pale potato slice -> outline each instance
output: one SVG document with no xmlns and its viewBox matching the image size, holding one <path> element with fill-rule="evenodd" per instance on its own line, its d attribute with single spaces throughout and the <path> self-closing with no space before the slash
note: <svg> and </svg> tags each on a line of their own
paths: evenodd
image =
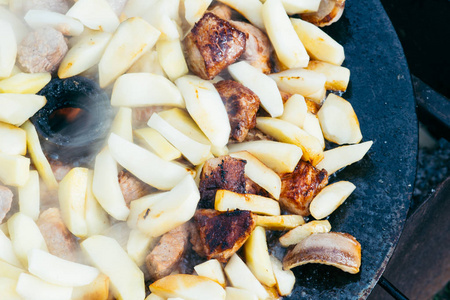
<svg viewBox="0 0 450 300">
<path fill-rule="evenodd" d="M 346 181 L 340 181 L 334 183 L 327 186 L 323 189 L 315 196 L 310 205 L 310 211 L 312 216 L 316 219 L 322 219 L 328 216 L 334 211 L 349 197 L 351 193 L 355 190 L 356 186 L 350 182 Z"/>
<path fill-rule="evenodd" d="M 307 111 L 307 106 L 304 97 L 298 94 L 294 94 L 285 102 L 284 107 L 284 112 L 279 118 L 285 121 L 287 121 L 301 128 L 303 127 L 304 121 L 306 117 Z"/>
<path fill-rule="evenodd" d="M 236 193 L 226 190 L 217 190 L 215 198 L 215 209 L 219 211 L 224 211 L 240 209 L 241 210 L 248 210 L 258 214 L 269 215 L 280 215 L 280 206 L 278 202 L 272 199 L 265 197 L 257 195 L 251 194 L 242 194 Z"/>
<path fill-rule="evenodd" d="M 146 257 L 150 251 L 156 244 L 158 239 L 145 234 L 139 230 L 135 229 L 130 231 L 129 237 L 126 248 L 128 254 L 135 263 L 139 266 L 144 265 Z"/>
<path fill-rule="evenodd" d="M 112 155 L 117 162 L 140 179 L 150 185 L 163 190 L 169 190 L 179 183 L 186 175 L 190 173 L 188 169 L 178 164 L 166 161 L 160 158 L 156 155 L 112 133 L 108 141 L 109 148 Z"/>
<path fill-rule="evenodd" d="M 114 133 L 121 137 L 130 142 L 133 142 L 132 118 L 132 112 L 131 108 L 125 107 L 120 107 L 116 114 L 116 115 L 111 125 L 111 127 L 110 132 Z"/>
<path fill-rule="evenodd" d="M 222 286 L 223 287 L 225 287 L 226 283 L 225 277 L 221 263 L 216 259 L 211 259 L 207 261 L 197 265 L 194 268 L 195 272 L 200 276 L 206 277 L 216 282 Z"/>
<path fill-rule="evenodd" d="M 129 73 L 119 77 L 115 82 L 111 98 L 111 106 L 142 107 L 156 105 L 165 105 L 170 106 L 185 107 L 185 103 L 177 87 L 169 80 L 163 76 L 147 73 Z"/>
<path fill-rule="evenodd" d="M 28 94 L 34 94 L 40 91 L 51 79 L 51 73 L 36 73 L 32 74 L 28 73 L 18 73 L 6 79 L 0 81 L 0 93 L 5 93 Z"/>
<path fill-rule="evenodd" d="M 232 64 L 228 67 L 228 71 L 233 78 L 254 92 L 259 98 L 261 102 L 261 106 L 273 117 L 277 117 L 283 115 L 283 102 L 275 81 L 273 80 L 259 69 L 252 66 L 244 61 Z"/>
<path fill-rule="evenodd" d="M 157 51 L 152 49 L 146 52 L 130 67 L 126 73 L 150 73 L 167 77 L 159 61 L 158 55 Z"/>
<path fill-rule="evenodd" d="M 212 156 L 210 149 L 211 149 L 210 145 L 202 144 L 190 138 L 179 131 L 162 118 L 156 113 L 154 113 L 148 122 L 148 126 L 156 130 L 163 136 L 185 156 L 192 164 L 197 165 L 205 162 L 208 158 Z"/>
<path fill-rule="evenodd" d="M 294 287 L 296 279 L 294 273 L 290 270 L 284 270 L 282 264 L 278 259 L 271 255 L 270 258 L 272 265 L 272 270 L 273 268 L 275 278 L 277 282 L 276 284 L 278 292 L 281 296 L 285 296 L 289 295 L 292 291 Z"/>
<path fill-rule="evenodd" d="M 7 227 L 7 223 L 3 223 L 1 224 L 0 225 L 0 231 L 1 231 L 7 236 L 9 236 L 8 228 Z"/>
<path fill-rule="evenodd" d="M 26 121 L 32 116 L 41 108 L 46 104 L 46 99 L 44 96 L 40 96 L 31 94 L 22 94 L 6 93 L 2 93 L 0 96 L 0 122 L 3 122 L 18 126 L 22 125 Z"/>
<path fill-rule="evenodd" d="M 105 274 L 100 274 L 95 280 L 88 285 L 80 287 L 74 287 L 72 294 L 72 300 L 107 300 L 109 295 L 109 279 Z"/>
<path fill-rule="evenodd" d="M 81 34 L 84 29 L 84 25 L 80 22 L 69 16 L 55 12 L 46 10 L 39 10 L 31 9 L 25 14 L 24 19 L 31 28 L 35 29 L 47 26 L 51 27 L 59 31 L 66 36 L 77 36 Z"/>
<path fill-rule="evenodd" d="M 259 299 L 266 299 L 270 296 L 263 286 L 253 274 L 247 266 L 237 254 L 233 254 L 224 269 L 226 275 L 230 283 L 233 287 L 239 288 L 250 291 L 256 294 Z"/>
<path fill-rule="evenodd" d="M 24 185 L 27 183 L 29 176 L 30 159 L 26 157 L 18 155 L 9 155 L 0 153 L 0 182 L 6 185 L 17 186 L 19 187 Z"/>
<path fill-rule="evenodd" d="M 130 213 L 127 219 L 127 223 L 130 228 L 132 229 L 136 229 L 139 216 L 155 203 L 161 199 L 166 198 L 169 192 L 160 192 L 162 193 L 158 193 L 147 195 L 141 198 L 134 200 L 130 203 Z"/>
<path fill-rule="evenodd" d="M 119 220 L 124 220 L 128 217 L 129 211 L 128 207 L 126 205 L 118 180 L 118 172 L 117 165 L 108 148 L 104 148 L 96 157 L 95 162 L 92 189 L 96 199 L 105 211 L 116 219 Z"/>
<path fill-rule="evenodd" d="M 288 68 L 293 68 L 306 67 L 309 61 L 309 57 L 302 43 L 294 29 L 284 8 L 281 0 L 266 0 L 262 9 L 262 15 L 265 27 L 269 38 L 275 50 L 277 56 L 281 63 Z"/>
<path fill-rule="evenodd" d="M 141 16 L 159 1 L 160 0 L 128 0 L 123 10 L 123 14 L 124 14 L 126 18 Z"/>
<path fill-rule="evenodd" d="M 47 159 L 42 150 L 37 132 L 34 126 L 30 121 L 26 121 L 21 127 L 26 131 L 27 141 L 27 146 L 29 154 L 34 165 L 46 185 L 48 189 L 53 190 L 58 188 L 58 183 L 53 172 L 51 167 Z"/>
<path fill-rule="evenodd" d="M 272 230 L 287 230 L 292 229 L 305 223 L 303 217 L 299 215 L 291 215 L 269 216 L 263 216 L 257 215 L 256 220 L 256 225 L 261 226 L 267 229 Z"/>
<path fill-rule="evenodd" d="M 94 172 L 91 170 L 89 170 L 88 174 L 86 195 L 85 212 L 85 218 L 87 229 L 87 236 L 90 236 L 98 234 L 106 230 L 110 225 L 108 215 L 98 202 L 93 192 L 93 184 Z"/>
<path fill-rule="evenodd" d="M 0 78 L 4 77 L 5 78 L 10 76 L 15 64 L 17 52 L 17 44 L 15 34 L 11 25 L 7 22 L 0 19 Z"/>
<path fill-rule="evenodd" d="M 305 97 L 309 97 L 315 93 L 324 89 L 326 79 L 325 75 L 309 70 L 298 68 L 294 68 L 296 69 L 291 69 L 269 75 L 277 84 L 278 88 L 282 91 L 293 94 L 299 94 Z"/>
<path fill-rule="evenodd" d="M 361 141 L 362 137 L 358 119 L 351 104 L 344 99 L 334 94 L 329 94 L 317 115 L 321 125 L 324 137 L 328 140 L 340 145 L 345 144 L 356 144 Z"/>
<path fill-rule="evenodd" d="M 153 47 L 160 35 L 159 31 L 139 17 L 134 17 L 128 19 L 120 24 L 106 48 L 102 57 L 99 63 L 99 79 L 101 87 L 105 87 L 112 83 L 115 79 L 121 75 L 147 51 Z"/>
<path fill-rule="evenodd" d="M 119 25 L 119 20 L 117 16 L 114 12 L 111 7 L 106 0 L 78 0 L 69 10 L 66 15 L 79 20 L 87 27 L 91 29 L 96 30 L 108 32 L 114 32 Z"/>
<path fill-rule="evenodd" d="M 321 29 L 311 23 L 302 20 L 297 18 L 292 18 L 291 21 L 294 28 L 299 37 L 306 49 L 311 58 L 322 61 L 330 63 L 336 65 L 341 65 L 345 58 L 344 48 Z"/>
<path fill-rule="evenodd" d="M 13 215 L 8 221 L 8 227 L 10 235 L 12 246 L 17 257 L 19 259 L 23 266 L 28 266 L 28 254 L 31 250 L 36 249 L 40 249 L 44 251 L 48 251 L 45 241 L 37 225 L 31 218 L 26 215 L 19 212 Z"/>
<path fill-rule="evenodd" d="M 14 32 L 17 45 L 20 44 L 24 37 L 28 34 L 29 30 L 25 23 L 24 23 L 22 19 L 20 19 L 10 10 L 5 7 L 0 6 L 0 20 L 2 20 L 10 24 Z M 2 77 L 1 75 L 0 78 Z"/>
<path fill-rule="evenodd" d="M 342 91 L 346 91 L 350 78 L 350 70 L 345 67 L 339 66 L 321 61 L 313 60 L 309 62 L 309 63 L 306 69 L 320 73 L 326 76 L 325 88 L 328 90 Z"/>
<path fill-rule="evenodd" d="M 85 33 L 72 45 L 60 64 L 58 71 L 58 78 L 68 78 L 80 74 L 85 71 L 98 64 L 112 36 L 112 33 L 100 31 L 85 30 Z"/>
<path fill-rule="evenodd" d="M 35 221 L 38 219 L 40 212 L 40 196 L 39 175 L 36 170 L 31 170 L 29 173 L 29 178 L 25 185 L 18 188 L 19 206 L 20 212 L 26 214 Z"/>
<path fill-rule="evenodd" d="M 242 159 L 246 160 L 245 171 L 245 175 L 249 178 L 267 191 L 274 198 L 278 200 L 281 192 L 281 180 L 279 175 L 269 168 L 254 156 L 245 150 L 240 152 L 235 152 L 230 154 L 231 157 Z"/>
<path fill-rule="evenodd" d="M 83 286 L 89 284 L 95 280 L 98 276 L 100 274 L 98 269 L 85 265 L 62 259 L 47 252 L 39 249 L 33 249 L 28 254 L 28 269 L 30 273 L 45 281 L 56 285 L 67 286 Z"/>
<path fill-rule="evenodd" d="M 6 262 L 2 261 L 0 256 L 0 278 L 9 278 L 14 280 L 18 280 L 19 277 L 19 275 L 26 271 Z"/>
<path fill-rule="evenodd" d="M 93 264 L 96 267 L 104 274 L 109 277 L 114 296 L 119 299 L 128 300 L 145 299 L 145 291 L 144 276 L 142 272 L 139 268 L 122 248 L 114 239 L 99 235 L 98 235 L 87 238 L 80 244 L 83 251 Z"/>
<path fill-rule="evenodd" d="M 184 4 L 185 16 L 186 21 L 192 26 L 201 18 L 206 11 L 210 4 L 211 4 L 212 0 L 184 0 Z"/>
<path fill-rule="evenodd" d="M 270 168 L 278 173 L 289 173 L 293 171 L 301 158 L 303 154 L 302 150 L 300 147 L 290 144 L 271 141 L 252 141 L 250 142 L 246 142 L 229 145 L 229 149 L 230 153 L 241 151 L 247 151 L 253 155 Z"/>
<path fill-rule="evenodd" d="M 175 274 L 161 278 L 163 279 L 158 280 L 150 285 L 150 291 L 155 294 L 164 298 L 181 298 L 185 300 L 225 300 L 225 291 L 222 286 L 207 277 L 184 274 Z"/>
<path fill-rule="evenodd" d="M 182 48 L 181 41 L 178 39 L 171 40 L 159 40 L 156 45 L 158 56 L 158 60 L 164 71 L 168 75 L 169 79 L 173 81 L 182 76 L 186 75 L 189 71 L 187 65 Z"/>
<path fill-rule="evenodd" d="M 169 161 L 176 159 L 181 157 L 182 153 L 166 140 L 159 132 L 152 128 L 142 128 L 134 131 L 135 135 L 139 137 L 142 141 L 142 144 L 146 145 L 151 150 L 164 160 Z"/>
<path fill-rule="evenodd" d="M 200 199 L 200 194 L 194 180 L 191 175 L 186 175 L 167 195 L 154 203 L 149 207 L 139 216 L 137 224 L 138 229 L 144 233 L 154 237 L 160 236 L 169 231 L 183 224 L 191 219 L 195 213 L 198 202 Z"/>
<path fill-rule="evenodd" d="M 338 170 L 346 166 L 354 163 L 362 159 L 371 147 L 373 143 L 372 141 L 368 141 L 363 143 L 345 146 L 338 147 L 324 152 L 324 159 L 320 163 L 316 165 L 316 168 L 321 169 L 325 169 L 329 174 L 333 174 Z"/>
<path fill-rule="evenodd" d="M 165 300 L 165 298 L 159 296 L 153 293 L 152 292 L 149 296 L 148 295 L 146 299 L 145 297 L 145 300 Z"/>
<path fill-rule="evenodd" d="M 282 0 L 283 5 L 286 11 L 289 15 L 296 14 L 305 13 L 316 12 L 318 9 L 321 1 L 319 0 Z"/>
<path fill-rule="evenodd" d="M 298 127 L 288 122 L 276 118 L 258 117 L 256 127 L 263 132 L 273 137 L 282 142 L 291 143 L 301 148 L 303 152 L 303 159 L 312 163 L 314 166 L 323 159 L 323 149 L 318 140 L 314 137 Z"/>
<path fill-rule="evenodd" d="M 168 41 L 173 40 L 180 39 L 181 35 L 181 29 L 175 20 L 172 20 L 164 10 L 164 4 L 170 2 L 169 0 L 163 1 L 159 0 L 154 6 L 143 14 L 142 18 L 161 32 L 160 40 Z"/>
<path fill-rule="evenodd" d="M 17 283 L 16 292 L 24 299 L 35 299 L 58 300 L 70 300 L 73 289 L 73 287 L 64 287 L 48 283 L 34 276 L 22 272 Z"/>
<path fill-rule="evenodd" d="M 257 0 L 248 0 L 244 1 L 238 0 L 218 0 L 227 5 L 240 13 L 255 26 L 262 30 L 265 30 L 264 23 L 262 16 L 262 5 L 261 1 Z"/>
<path fill-rule="evenodd" d="M 22 264 L 19 260 L 14 251 L 14 249 L 11 240 L 7 237 L 3 231 L 0 231 L 0 261 L 2 261 L 16 267 L 21 268 L 22 268 Z M 9 223 L 4 223 L 7 224 Z"/>
<path fill-rule="evenodd" d="M 239 288 L 229 287 L 224 288 L 226 292 L 226 296 L 225 300 L 258 300 L 258 298 L 256 294 L 248 290 L 243 289 Z"/>
<path fill-rule="evenodd" d="M 316 138 L 320 143 L 322 147 L 322 149 L 325 149 L 325 142 L 319 120 L 317 116 L 309 112 L 307 112 L 302 129 L 312 136 Z"/>
<path fill-rule="evenodd" d="M 219 94 L 213 84 L 196 76 L 191 75 L 187 75 L 176 79 L 176 84 L 183 96 L 186 102 L 186 108 L 190 115 L 214 146 L 221 147 L 225 146 L 228 142 L 229 137 L 231 130 L 227 112 Z"/>
<path fill-rule="evenodd" d="M 22 129 L 12 125 L 0 122 L 0 153 L 12 155 L 26 155 L 26 132 Z"/>
<path fill-rule="evenodd" d="M 78 167 L 70 170 L 59 184 L 58 195 L 61 213 L 62 218 L 68 229 L 77 237 L 85 237 L 87 234 L 87 226 L 85 218 L 85 213 L 86 195 L 88 179 L 88 169 Z"/>
<path fill-rule="evenodd" d="M 314 233 L 325 233 L 331 231 L 331 226 L 328 220 L 321 220 L 317 221 L 311 221 L 305 224 L 299 226 L 291 230 L 282 236 L 281 236 L 279 240 L 282 246 L 286 247 L 297 244 L 301 241 L 309 236 Z"/>
<path fill-rule="evenodd" d="M 305 97 L 307 98 L 307 99 L 316 103 L 320 105 L 322 104 L 325 99 L 327 91 L 324 86 L 323 88 L 322 88 L 316 92 Z"/>
<path fill-rule="evenodd" d="M 263 284 L 269 287 L 275 286 L 276 282 L 268 250 L 267 242 L 266 237 L 266 233 L 264 227 L 257 226 L 252 232 L 247 240 L 244 245 L 245 259 L 246 257 L 246 263 L 249 268 L 258 280 Z"/>
</svg>

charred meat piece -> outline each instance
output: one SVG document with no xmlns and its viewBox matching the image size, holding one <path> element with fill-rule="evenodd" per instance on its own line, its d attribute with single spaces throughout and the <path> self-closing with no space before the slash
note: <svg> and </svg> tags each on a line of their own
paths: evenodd
<svg viewBox="0 0 450 300">
<path fill-rule="evenodd" d="M 10 211 L 13 197 L 13 195 L 12 191 L 8 188 L 0 185 L 0 224 L 1 224 L 7 213 Z"/>
<path fill-rule="evenodd" d="M 49 208 L 41 213 L 37 222 L 37 224 L 44 238 L 50 253 L 61 258 L 72 261 L 77 261 L 78 245 L 76 238 L 67 228 L 62 219 L 59 209 L 55 208 Z"/>
<path fill-rule="evenodd" d="M 231 25 L 246 35 L 246 46 L 245 51 L 241 57 L 244 60 L 248 62 L 253 66 L 261 70 L 264 74 L 270 74 L 272 65 L 271 62 L 271 57 L 272 47 L 270 42 L 267 36 L 261 30 L 254 26 L 248 23 L 237 21 L 230 21 Z"/>
<path fill-rule="evenodd" d="M 152 280 L 157 280 L 170 274 L 177 268 L 182 259 L 189 242 L 189 223 L 184 224 L 171 230 L 163 235 L 158 243 L 146 257 L 146 266 Z"/>
<path fill-rule="evenodd" d="M 206 161 L 203 167 L 200 178 L 199 189 L 201 197 L 199 204 L 199 208 L 214 208 L 216 190 L 221 189 L 229 190 L 238 193 L 246 193 L 246 179 L 244 175 L 246 161 L 244 160 L 236 159 L 229 156 L 221 156 L 216 158 L 212 158 Z"/>
<path fill-rule="evenodd" d="M 185 39 L 185 43 L 187 54 L 187 61 L 191 71 L 200 77 L 206 80 L 212 79 L 228 66 L 236 61 L 245 50 L 246 42 L 246 38 L 244 33 L 234 28 L 228 21 L 221 19 L 212 13 L 206 13 L 194 26 Z"/>
<path fill-rule="evenodd" d="M 56 70 L 64 57 L 68 50 L 68 46 L 62 33 L 50 27 L 43 27 L 29 33 L 22 41 L 18 48 L 18 62 L 23 70 L 29 73 L 52 72 Z"/>
<path fill-rule="evenodd" d="M 280 199 L 279 201 L 283 208 L 290 212 L 304 216 L 310 215 L 309 206 L 312 199 L 328 184 L 328 173 L 324 170 L 318 170 L 309 163 L 308 162 L 300 161 L 292 173 L 286 173 L 281 176 L 282 184 Z"/>
<path fill-rule="evenodd" d="M 143 182 L 132 174 L 125 170 L 121 170 L 118 175 L 119 184 L 127 206 L 129 206 L 130 202 L 137 199 L 149 194 L 155 191 L 151 186 Z"/>
<path fill-rule="evenodd" d="M 250 235 L 256 225 L 256 216 L 249 211 L 241 210 L 222 212 L 210 209 L 199 209 L 194 216 L 194 224 L 198 234 L 197 239 L 191 239 L 192 244 L 199 255 L 205 256 L 209 259 L 216 259 L 224 263 L 243 245 Z"/>
<path fill-rule="evenodd" d="M 256 126 L 256 114 L 259 108 L 260 102 L 259 97 L 249 89 L 236 81 L 228 80 L 224 80 L 215 84 L 215 87 L 219 93 L 225 105 L 232 130 L 230 136 L 234 139 L 239 142 L 243 141 L 247 135 L 248 131 Z"/>
</svg>

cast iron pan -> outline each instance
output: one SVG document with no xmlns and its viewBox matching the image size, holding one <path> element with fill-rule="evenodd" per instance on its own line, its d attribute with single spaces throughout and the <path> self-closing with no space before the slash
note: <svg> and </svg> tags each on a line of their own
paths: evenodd
<svg viewBox="0 0 450 300">
<path fill-rule="evenodd" d="M 362 246 L 362 261 L 361 272 L 356 275 L 348 274 L 332 267 L 312 264 L 294 268 L 297 279 L 296 285 L 290 299 L 364 299 L 368 296 L 385 269 L 387 263 L 393 252 L 404 225 L 412 194 L 415 175 L 418 146 L 418 131 L 413 92 L 409 72 L 402 48 L 390 21 L 378 0 L 347 0 L 344 14 L 338 22 L 325 29 L 335 39 L 344 46 L 346 54 L 344 65 L 351 70 L 350 86 L 343 97 L 352 103 L 360 122 L 364 141 L 372 140 L 374 143 L 367 156 L 360 162 L 350 166 L 330 178 L 330 182 L 341 180 L 348 180 L 355 184 L 357 188 L 344 204 L 330 216 L 332 231 L 345 232 L 355 236 Z"/>
</svg>

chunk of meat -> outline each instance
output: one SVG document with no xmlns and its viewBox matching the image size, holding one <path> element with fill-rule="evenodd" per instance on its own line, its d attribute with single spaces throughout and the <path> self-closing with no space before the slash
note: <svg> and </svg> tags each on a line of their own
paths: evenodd
<svg viewBox="0 0 450 300">
<path fill-rule="evenodd" d="M 76 238 L 68 229 L 62 220 L 60 212 L 58 208 L 49 208 L 41 213 L 36 223 L 41 231 L 50 253 L 63 259 L 74 261 L 78 260 L 79 247 Z"/>
<path fill-rule="evenodd" d="M 157 280 L 170 274 L 177 268 L 182 259 L 189 242 L 189 223 L 184 223 L 184 224 L 173 229 L 163 235 L 158 243 L 146 257 L 146 266 L 152 280 Z"/>
<path fill-rule="evenodd" d="M 236 81 L 228 80 L 224 80 L 214 84 L 224 103 L 227 111 L 231 127 L 231 137 L 239 142 L 243 141 L 247 135 L 248 131 L 256 126 L 256 114 L 260 105 L 259 97 L 249 89 Z"/>
<path fill-rule="evenodd" d="M 0 224 L 1 224 L 7 213 L 10 211 L 13 198 L 13 194 L 11 190 L 8 188 L 0 185 Z"/>
<path fill-rule="evenodd" d="M 209 159 L 204 164 L 200 178 L 199 189 L 201 197 L 199 204 L 199 208 L 214 208 L 216 190 L 221 189 L 229 190 L 238 193 L 246 193 L 246 179 L 244 175 L 246 161 L 244 160 L 233 158 L 227 155 Z"/>
<path fill-rule="evenodd" d="M 22 1 L 24 2 L 24 11 L 27 11 L 32 9 L 37 10 L 46 10 L 55 12 L 63 14 L 67 13 L 72 3 L 72 1 L 62 0 L 30 0 L 26 1 Z"/>
<path fill-rule="evenodd" d="M 271 59 L 271 54 L 273 51 L 272 46 L 266 34 L 256 27 L 251 24 L 245 22 L 237 21 L 230 21 L 231 25 L 246 35 L 246 46 L 245 51 L 241 57 L 244 60 L 256 68 L 260 69 L 263 73 L 267 74 L 271 73 L 272 68 Z"/>
<path fill-rule="evenodd" d="M 62 162 L 55 160 L 49 159 L 49 162 L 52 170 L 57 181 L 61 181 L 68 172 L 73 168 L 71 165 L 63 164 Z"/>
<path fill-rule="evenodd" d="M 263 132 L 256 128 L 252 128 L 254 129 L 250 129 L 244 141 L 245 142 L 263 140 L 270 140 L 274 141 L 275 139 L 263 133 Z"/>
<path fill-rule="evenodd" d="M 309 163 L 308 162 L 300 161 L 292 173 L 283 174 L 281 177 L 282 182 L 281 193 L 279 201 L 282 207 L 288 211 L 303 216 L 310 216 L 309 206 L 312 199 L 328 184 L 328 175 L 326 170 L 318 170 Z"/>
<path fill-rule="evenodd" d="M 153 187 L 145 183 L 126 170 L 119 171 L 118 178 L 120 187 L 126 203 L 129 208 L 129 206 L 131 201 L 138 199 L 144 196 L 156 191 Z"/>
<path fill-rule="evenodd" d="M 249 211 L 241 210 L 222 212 L 210 209 L 199 209 L 194 216 L 194 228 L 197 232 L 195 238 L 191 238 L 191 242 L 194 246 L 194 250 L 201 256 L 205 256 L 209 259 L 216 259 L 224 263 L 235 253 L 238 251 L 248 238 L 256 225 L 256 216 Z"/>
<path fill-rule="evenodd" d="M 206 11 L 212 13 L 221 19 L 229 21 L 231 19 L 233 11 L 232 10 L 229 6 L 226 5 L 219 2 L 218 2 L 214 4 Z"/>
<path fill-rule="evenodd" d="M 246 38 L 244 33 L 231 26 L 229 22 L 218 17 L 212 13 L 206 13 L 194 26 L 184 40 L 187 53 L 187 61 L 191 71 L 200 77 L 207 80 L 212 79 L 228 66 L 236 61 L 245 50 L 246 42 Z"/>
<path fill-rule="evenodd" d="M 317 12 L 307 13 L 301 14 L 301 18 L 306 21 L 318 26 L 322 27 L 327 26 L 339 20 L 343 13 L 345 6 L 345 0 L 321 0 L 318 11 Z"/>
<path fill-rule="evenodd" d="M 22 69 L 29 73 L 54 72 L 57 69 L 61 61 L 64 57 L 68 50 L 68 45 L 62 33 L 50 27 L 43 27 L 29 33 L 23 40 L 18 48 L 18 61 Z"/>
</svg>

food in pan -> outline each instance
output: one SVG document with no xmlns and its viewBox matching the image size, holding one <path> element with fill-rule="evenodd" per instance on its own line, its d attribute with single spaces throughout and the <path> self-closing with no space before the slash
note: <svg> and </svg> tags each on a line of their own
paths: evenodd
<svg viewBox="0 0 450 300">
<path fill-rule="evenodd" d="M 345 59 L 344 48 L 319 28 L 337 21 L 343 12 L 344 1 L 249 0 L 245 1 L 175 0 L 79 0 L 70 4 L 64 0 L 29 1 L 7 0 L 0 3 L 0 288 L 12 299 L 244 299 L 276 299 L 290 294 L 295 284 L 295 276 L 291 269 L 310 263 L 326 264 L 350 273 L 359 273 L 362 246 L 348 233 L 334 232 L 328 218 L 358 187 L 331 174 L 362 159 L 372 145 L 371 141 L 360 143 L 363 138 L 356 115 L 350 102 L 341 97 L 348 86 L 350 71 L 341 65 Z"/>
</svg>

